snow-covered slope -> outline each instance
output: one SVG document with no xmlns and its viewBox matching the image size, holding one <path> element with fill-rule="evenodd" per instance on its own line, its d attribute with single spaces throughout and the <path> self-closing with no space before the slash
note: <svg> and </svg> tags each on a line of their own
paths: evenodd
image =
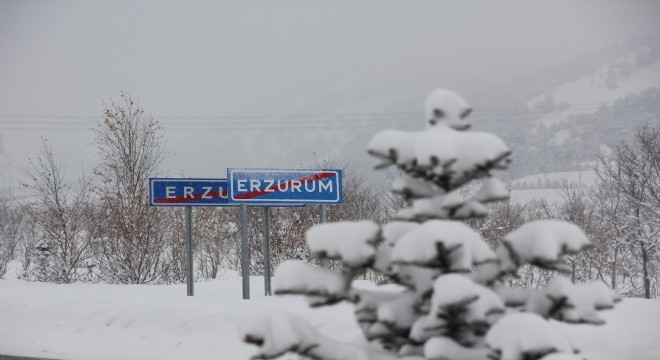
<svg viewBox="0 0 660 360">
<path fill-rule="evenodd" d="M 576 80 L 560 86 L 545 94 L 537 96 L 527 102 L 527 106 L 532 109 L 548 103 L 555 104 L 559 110 L 546 114 L 536 121 L 547 126 L 567 120 L 571 115 L 595 112 L 601 105 L 611 105 L 617 100 L 622 98 L 631 93 L 636 93 L 648 88 L 660 86 L 660 59 L 651 64 L 645 66 L 635 67 L 635 53 L 618 60 L 614 63 L 601 66 L 592 73 L 581 76 Z"/>
<path fill-rule="evenodd" d="M 547 75 L 563 79 L 552 83 L 546 82 L 547 87 L 542 86 L 543 81 L 538 82 L 539 89 L 531 90 L 537 94 L 528 98 L 521 97 L 520 108 L 508 115 L 516 120 L 491 125 L 489 130 L 498 132 L 514 150 L 512 172 L 517 178 L 531 174 L 591 169 L 598 156 L 610 154 L 622 141 L 632 141 L 637 127 L 646 122 L 660 124 L 660 37 L 639 47 L 630 47 L 607 59 L 605 63 L 594 61 L 585 66 L 581 66 L 579 73 L 571 68 L 561 69 Z"/>
</svg>

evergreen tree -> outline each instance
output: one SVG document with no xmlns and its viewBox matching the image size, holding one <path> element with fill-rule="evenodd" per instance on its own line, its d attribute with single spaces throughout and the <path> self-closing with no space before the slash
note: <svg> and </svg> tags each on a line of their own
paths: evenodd
<svg viewBox="0 0 660 360">
<path fill-rule="evenodd" d="M 525 265 L 565 272 L 571 270 L 565 259 L 590 245 L 590 241 L 577 226 L 563 221 L 543 220 L 526 223 L 505 235 L 500 246 L 493 252 L 479 234 L 460 220 L 486 216 L 488 203 L 508 198 L 506 186 L 492 175 L 493 170 L 507 168 L 511 152 L 501 139 L 491 134 L 465 131 L 470 127 L 465 120 L 471 110 L 466 101 L 449 90 L 435 90 L 426 101 L 426 129 L 420 132 L 382 131 L 373 137 L 368 147 L 369 153 L 378 159 L 377 169 L 395 165 L 404 174 L 393 183 L 393 192 L 414 200 L 411 206 L 398 212 L 396 220 L 380 226 L 370 221 L 339 222 L 314 226 L 305 234 L 312 255 L 342 263 L 341 272 L 318 267 L 301 261 L 283 262 L 276 271 L 275 294 L 304 294 L 312 307 L 327 306 L 343 301 L 354 302 L 356 318 L 369 344 L 344 344 L 318 332 L 302 320 L 289 314 L 259 315 L 241 324 L 244 341 L 259 346 L 255 359 L 271 359 L 288 352 L 295 352 L 314 359 L 521 359 L 578 359 L 575 348 L 564 334 L 549 323 L 549 319 L 577 323 L 603 323 L 596 310 L 612 308 L 617 298 L 603 283 L 574 285 L 564 277 L 554 278 L 545 289 L 530 291 L 508 288 L 504 280 Z M 368 269 L 379 273 L 398 286 L 395 292 L 391 287 L 365 290 L 353 287 L 352 280 Z M 467 196 L 461 187 L 479 179 L 480 190 Z"/>
</svg>

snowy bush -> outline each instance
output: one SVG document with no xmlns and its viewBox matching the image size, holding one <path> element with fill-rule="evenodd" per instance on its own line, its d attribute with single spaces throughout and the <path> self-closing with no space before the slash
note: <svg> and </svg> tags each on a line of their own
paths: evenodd
<svg viewBox="0 0 660 360">
<path fill-rule="evenodd" d="M 565 258 L 588 247 L 590 242 L 581 229 L 570 223 L 553 220 L 534 221 L 523 225 L 506 235 L 498 248 L 493 251 L 478 233 L 459 220 L 488 215 L 488 203 L 508 198 L 506 187 L 492 175 L 493 170 L 506 168 L 510 161 L 510 151 L 501 139 L 491 134 L 466 131 L 470 125 L 464 120 L 471 110 L 465 100 L 449 90 L 435 90 L 426 101 L 426 129 L 418 132 L 383 131 L 373 136 L 367 151 L 378 160 L 377 169 L 393 165 L 401 170 L 402 176 L 393 182 L 393 191 L 415 201 L 411 206 L 399 212 L 395 220 L 381 227 L 370 221 L 322 224 L 309 229 L 306 238 L 312 254 L 322 259 L 332 259 L 342 264 L 341 271 L 317 268 L 304 262 L 283 262 L 276 271 L 275 293 L 305 295 L 311 306 L 327 306 L 342 301 L 354 302 L 355 315 L 367 341 L 356 344 L 342 344 L 313 329 L 302 320 L 288 314 L 262 315 L 240 325 L 244 341 L 260 347 L 254 359 L 272 359 L 290 351 L 316 359 L 352 360 L 357 359 L 484 359 L 521 360 L 579 359 L 578 350 L 553 322 L 602 324 L 597 311 L 612 308 L 618 298 L 602 283 L 576 285 L 561 277 L 554 279 L 546 289 L 532 290 L 507 288 L 505 279 L 515 276 L 521 265 L 562 272 L 570 270 Z M 380 273 L 399 286 L 397 292 L 390 289 L 354 289 L 352 279 L 368 270 Z M 459 189 L 476 179 L 481 188 L 467 197 Z"/>
</svg>

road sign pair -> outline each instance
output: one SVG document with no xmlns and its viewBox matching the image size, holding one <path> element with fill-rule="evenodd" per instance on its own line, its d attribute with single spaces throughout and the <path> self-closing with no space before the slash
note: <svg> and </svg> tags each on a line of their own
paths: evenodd
<svg viewBox="0 0 660 360">
<path fill-rule="evenodd" d="M 342 204 L 342 170 L 283 170 L 261 169 L 228 169 L 227 179 L 173 178 L 150 178 L 150 205 L 155 206 L 230 206 L 243 204 L 263 206 L 292 206 L 308 204 Z"/>
</svg>

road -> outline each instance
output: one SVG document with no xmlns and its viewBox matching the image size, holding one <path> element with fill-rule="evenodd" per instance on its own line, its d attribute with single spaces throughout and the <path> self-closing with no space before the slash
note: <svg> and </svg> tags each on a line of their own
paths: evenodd
<svg viewBox="0 0 660 360">
<path fill-rule="evenodd" d="M 20 357 L 16 356 L 4 355 L 0 354 L 0 360 L 55 360 L 53 359 L 40 358 L 28 357 Z"/>
</svg>

